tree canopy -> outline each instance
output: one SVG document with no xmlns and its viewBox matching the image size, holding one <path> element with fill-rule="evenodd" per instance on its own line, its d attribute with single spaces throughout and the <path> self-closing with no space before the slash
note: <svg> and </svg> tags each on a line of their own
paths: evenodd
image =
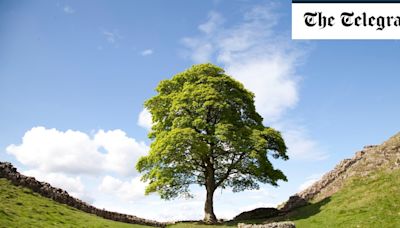
<svg viewBox="0 0 400 228">
<path fill-rule="evenodd" d="M 240 82 L 225 74 L 223 69 L 211 64 L 195 65 L 183 72 L 176 75 L 170 79 L 161 81 L 156 89 L 157 94 L 145 102 L 145 106 L 152 115 L 153 125 L 149 136 L 152 141 L 149 154 L 140 158 L 136 166 L 139 172 L 144 172 L 142 180 L 150 182 L 146 188 L 146 193 L 157 192 L 164 199 L 169 199 L 182 195 L 190 196 L 189 187 L 192 183 L 205 187 L 207 194 L 205 206 L 205 221 L 212 223 L 217 221 L 213 210 L 213 194 L 216 189 L 230 187 L 235 192 L 247 189 L 259 189 L 259 183 L 268 183 L 277 187 L 277 180 L 287 180 L 282 171 L 273 167 L 270 158 L 279 158 L 287 160 L 286 145 L 280 133 L 272 128 L 263 126 L 263 119 L 256 111 L 254 103 L 254 94 L 246 89 Z"/>
</svg>

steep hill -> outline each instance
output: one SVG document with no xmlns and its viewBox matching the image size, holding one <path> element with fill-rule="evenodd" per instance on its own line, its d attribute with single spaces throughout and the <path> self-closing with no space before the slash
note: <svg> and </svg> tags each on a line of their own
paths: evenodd
<svg viewBox="0 0 400 228">
<path fill-rule="evenodd" d="M 288 201 L 284 203 L 279 207 L 280 215 L 271 218 L 248 221 L 250 223 L 266 223 L 274 221 L 278 221 L 289 220 L 294 221 L 297 227 L 400 227 L 400 132 L 379 146 L 367 146 L 362 150 L 356 153 L 353 158 L 343 160 L 331 171 L 326 174 L 318 181 L 308 188 L 290 197 Z"/>
<path fill-rule="evenodd" d="M 375 172 L 362 177 L 353 177 L 346 181 L 340 190 L 331 196 L 320 201 L 303 207 L 298 208 L 290 212 L 285 216 L 271 220 L 289 220 L 294 221 L 297 227 L 347 227 L 375 227 L 377 228 L 400 227 L 400 170 L 395 170 L 390 172 L 386 171 Z"/>
<path fill-rule="evenodd" d="M 346 183 L 353 178 L 357 178 L 364 179 L 361 177 L 366 177 L 377 172 L 386 171 L 384 172 L 389 173 L 400 168 L 400 132 L 382 144 L 377 146 L 367 146 L 362 150 L 356 153 L 354 157 L 350 159 L 345 159 L 338 164 L 333 170 L 327 173 L 318 181 L 311 186 L 299 193 L 293 196 L 279 208 L 283 211 L 290 211 L 297 207 L 305 205 L 310 202 L 317 202 L 326 198 L 341 190 Z"/>
</svg>

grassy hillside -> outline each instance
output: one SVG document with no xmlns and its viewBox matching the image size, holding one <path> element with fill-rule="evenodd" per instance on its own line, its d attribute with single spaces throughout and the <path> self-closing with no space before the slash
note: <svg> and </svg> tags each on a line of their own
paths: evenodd
<svg viewBox="0 0 400 228">
<path fill-rule="evenodd" d="M 381 171 L 365 177 L 359 177 L 350 179 L 341 190 L 332 196 L 321 201 L 298 209 L 282 220 L 293 220 L 297 227 L 377 227 L 400 227 L 400 169 L 389 173 Z"/>
<path fill-rule="evenodd" d="M 29 190 L 30 189 L 15 186 L 7 180 L 3 178 L 0 178 L 0 227 L 72 227 L 147 227 L 145 226 L 120 223 L 108 220 L 79 211 L 73 208 L 53 201 Z"/>
<path fill-rule="evenodd" d="M 400 227 L 400 169 L 393 171 L 378 171 L 364 177 L 354 177 L 346 181 L 342 189 L 330 197 L 323 200 L 298 209 L 284 217 L 271 219 L 270 221 L 278 221 L 289 220 L 294 222 L 298 228 L 321 228 L 342 227 L 383 228 L 395 228 Z M 193 223 L 191 224 L 180 224 L 175 227 L 201 227 Z M 251 221 L 241 221 L 244 223 L 262 223 L 267 222 L 264 220 L 255 220 Z M 225 225 L 235 226 L 237 224 L 232 222 Z M 227 226 L 218 226 L 222 228 Z"/>
</svg>

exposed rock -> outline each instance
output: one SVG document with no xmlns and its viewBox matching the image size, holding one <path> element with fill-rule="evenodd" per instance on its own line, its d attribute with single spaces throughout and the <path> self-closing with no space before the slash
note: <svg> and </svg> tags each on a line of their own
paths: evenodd
<svg viewBox="0 0 400 228">
<path fill-rule="evenodd" d="M 272 222 L 274 223 L 262 224 L 248 224 L 240 223 L 238 224 L 238 228 L 294 228 L 296 227 L 294 223 L 292 222 Z"/>
<path fill-rule="evenodd" d="M 259 208 L 249 211 L 243 212 L 240 214 L 236 216 L 235 216 L 233 220 L 240 220 L 259 219 L 268 218 L 276 216 L 279 214 L 279 210 L 278 210 L 275 208 Z"/>
<path fill-rule="evenodd" d="M 145 219 L 130 215 L 107 211 L 105 210 L 99 209 L 69 195 L 66 191 L 59 188 L 52 187 L 51 185 L 45 182 L 41 182 L 36 180 L 35 178 L 26 176 L 19 173 L 15 167 L 11 163 L 5 162 L 0 162 L 0 178 L 5 178 L 11 181 L 13 184 L 31 189 L 33 191 L 38 193 L 43 196 L 51 199 L 57 202 L 62 203 L 88 213 L 97 215 L 106 219 L 122 222 L 134 224 L 139 224 L 160 227 L 165 227 L 166 223 L 159 222 Z"/>
<path fill-rule="evenodd" d="M 298 207 L 304 206 L 311 201 L 319 201 L 328 197 L 340 190 L 347 179 L 354 176 L 365 176 L 373 172 L 380 170 L 392 170 L 400 167 L 400 132 L 379 146 L 373 145 L 365 146 L 362 151 L 357 152 L 353 158 L 349 159 L 345 159 L 338 164 L 333 170 L 327 173 L 318 181 L 306 189 L 290 197 L 289 200 L 279 207 L 281 211 L 286 212 Z"/>
</svg>

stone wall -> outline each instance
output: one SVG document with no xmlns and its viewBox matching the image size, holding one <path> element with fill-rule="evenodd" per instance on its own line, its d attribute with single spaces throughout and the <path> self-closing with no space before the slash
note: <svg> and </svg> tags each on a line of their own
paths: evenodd
<svg viewBox="0 0 400 228">
<path fill-rule="evenodd" d="M 334 193 L 338 191 L 341 185 L 337 184 L 334 188 L 332 188 L 330 192 L 321 196 L 322 191 L 334 182 L 338 182 L 339 179 L 343 180 L 346 175 L 342 175 L 348 170 L 349 167 L 353 165 L 360 160 L 361 156 L 365 153 L 357 153 L 355 157 L 351 159 L 345 159 L 340 162 L 335 168 L 327 173 L 318 181 L 306 189 L 290 197 L 288 201 L 279 209 L 282 211 L 289 211 L 298 207 L 307 205 L 309 201 L 315 199 L 319 194 L 321 199 L 328 197 Z"/>
<path fill-rule="evenodd" d="M 259 208 L 252 210 L 243 212 L 233 218 L 234 221 L 239 221 L 255 219 L 260 219 L 269 218 L 277 216 L 280 212 L 278 209 L 274 208 Z"/>
<path fill-rule="evenodd" d="M 348 178 L 355 176 L 365 176 L 373 172 L 380 170 L 391 170 L 400 168 L 400 132 L 382 144 L 377 146 L 375 145 L 366 146 L 360 151 L 355 154 L 353 158 L 342 160 L 334 169 L 327 173 L 318 181 L 306 189 L 290 197 L 288 201 L 283 204 L 279 209 L 284 212 L 286 212 L 298 207 L 306 205 L 311 201 L 320 201 L 332 195 L 341 189 Z"/>
<path fill-rule="evenodd" d="M 296 227 L 294 223 L 292 222 L 272 222 L 274 223 L 262 224 L 248 224 L 240 223 L 238 224 L 238 228 L 294 228 Z"/>
<path fill-rule="evenodd" d="M 0 162 L 0 178 L 5 178 L 11 181 L 15 185 L 16 185 L 28 188 L 37 193 L 43 196 L 51 199 L 55 201 L 72 207 L 85 212 L 96 215 L 103 218 L 126 223 L 146 225 L 160 227 L 165 227 L 166 224 L 155 221 L 145 219 L 130 215 L 107 211 L 105 210 L 99 209 L 69 195 L 66 191 L 59 188 L 52 187 L 49 183 L 37 181 L 35 178 L 26 176 L 19 173 L 15 167 L 11 163 L 5 162 Z"/>
</svg>

